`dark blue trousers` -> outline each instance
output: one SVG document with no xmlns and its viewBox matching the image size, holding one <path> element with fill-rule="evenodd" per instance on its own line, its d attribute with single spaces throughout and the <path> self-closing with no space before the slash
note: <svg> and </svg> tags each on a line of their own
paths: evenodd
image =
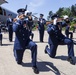
<svg viewBox="0 0 76 75">
<path fill-rule="evenodd" d="M 40 42 L 43 42 L 44 34 L 44 30 L 39 30 L 39 34 Z"/>
<path fill-rule="evenodd" d="M 58 45 L 67 45 L 68 49 L 68 57 L 74 57 L 74 48 L 73 50 L 74 46 L 73 41 L 71 39 L 65 38 L 64 41 L 57 42 L 56 44 L 50 44 L 50 48 L 47 47 L 46 50 L 49 55 L 53 58 L 55 57 Z"/>
<path fill-rule="evenodd" d="M 10 25 L 8 26 L 9 36 L 9 41 L 12 41 L 13 35 L 13 30 L 12 25 Z"/>
<path fill-rule="evenodd" d="M 2 34 L 0 32 L 0 45 L 2 45 Z"/>
<path fill-rule="evenodd" d="M 30 49 L 31 51 L 32 64 L 32 66 L 36 66 L 37 56 L 37 45 L 32 41 L 31 40 L 28 44 L 26 49 Z M 17 62 L 22 62 L 23 56 L 25 49 L 17 49 L 19 50 L 14 50 L 14 54 Z"/>
<path fill-rule="evenodd" d="M 68 32 L 67 34 L 66 32 L 66 35 L 69 39 L 69 34 L 71 39 L 73 38 L 73 33 L 72 32 Z"/>
<path fill-rule="evenodd" d="M 32 30 L 30 35 L 31 37 L 31 39 L 32 41 L 34 37 L 34 33 L 33 35 Z"/>
</svg>

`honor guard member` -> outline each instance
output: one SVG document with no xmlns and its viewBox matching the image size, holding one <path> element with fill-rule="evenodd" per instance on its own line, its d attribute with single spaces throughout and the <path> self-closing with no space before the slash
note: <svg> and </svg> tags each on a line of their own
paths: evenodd
<svg viewBox="0 0 76 75">
<path fill-rule="evenodd" d="M 47 33 L 48 31 L 49 37 L 48 42 L 50 47 L 48 47 L 48 44 L 45 48 L 45 53 L 48 53 L 49 56 L 53 58 L 56 56 L 56 53 L 58 45 L 67 45 L 68 49 L 68 59 L 67 59 L 71 64 L 75 65 L 75 63 L 73 59 L 74 55 L 74 44 L 72 39 L 65 37 L 61 32 L 61 24 L 62 26 L 62 27 L 67 25 L 66 24 L 65 22 L 59 22 L 55 21 L 57 22 L 56 25 L 50 24 L 49 24 L 47 28 Z M 54 18 L 54 15 L 51 17 Z M 57 20 L 59 19 L 58 17 Z"/>
<path fill-rule="evenodd" d="M 27 49 L 27 48 L 31 50 L 32 66 L 34 73 L 38 74 L 39 72 L 37 66 L 37 46 L 31 39 L 30 41 L 29 35 L 30 37 L 30 33 L 27 27 L 26 26 L 26 21 L 24 19 L 24 15 L 23 15 L 25 11 L 23 9 L 19 9 L 17 12 L 19 13 L 19 19 L 16 23 L 15 21 L 13 25 L 13 30 L 15 33 L 16 38 L 15 36 L 14 49 L 14 55 L 16 59 L 18 65 L 19 63 L 21 66 L 22 62 L 23 56 L 25 49 Z"/>
<path fill-rule="evenodd" d="M 40 15 L 40 16 L 38 24 L 39 36 L 40 42 L 43 42 L 44 34 L 45 27 L 43 26 L 46 24 L 46 20 L 42 17 L 45 15 L 41 14 Z"/>
<path fill-rule="evenodd" d="M 2 38 L 1 27 L 1 21 L 0 23 L 0 45 L 2 45 Z"/>
<path fill-rule="evenodd" d="M 12 42 L 13 34 L 13 27 L 12 29 L 13 25 L 13 21 L 11 16 L 13 15 L 9 14 L 7 19 L 7 23 L 9 35 L 9 41 Z"/>
<path fill-rule="evenodd" d="M 0 23 L 0 34 L 1 32 L 1 21 Z"/>
<path fill-rule="evenodd" d="M 64 20 L 67 24 L 66 28 L 65 29 L 65 33 L 66 37 L 70 38 L 69 37 L 69 34 L 71 39 L 73 38 L 73 33 L 69 31 L 70 29 L 70 23 L 69 18 L 66 14 L 63 18 L 64 18 Z"/>
</svg>

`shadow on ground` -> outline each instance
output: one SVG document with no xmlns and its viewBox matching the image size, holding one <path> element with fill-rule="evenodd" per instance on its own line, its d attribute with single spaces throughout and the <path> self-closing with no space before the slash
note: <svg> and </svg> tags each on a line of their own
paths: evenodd
<svg viewBox="0 0 76 75">
<path fill-rule="evenodd" d="M 12 45 L 14 44 L 3 44 L 0 46 L 7 46 Z"/>
<path fill-rule="evenodd" d="M 63 56 L 56 56 L 55 59 L 59 59 L 64 60 L 66 61 L 68 57 L 69 56 L 65 56 L 61 55 Z"/>
<path fill-rule="evenodd" d="M 54 67 L 54 64 L 50 62 L 47 62 L 43 61 L 41 62 L 37 62 L 38 68 L 40 72 L 47 72 L 51 71 L 56 75 L 60 75 L 60 73 L 58 69 L 57 69 L 55 65 Z M 32 67 L 32 64 L 30 63 L 23 63 L 22 66 L 25 67 Z"/>
<path fill-rule="evenodd" d="M 56 56 L 55 59 L 60 59 L 66 61 L 67 61 L 68 56 L 62 56 L 64 55 L 60 56 Z M 73 59 L 75 62 L 76 64 L 76 57 L 73 57 Z"/>
<path fill-rule="evenodd" d="M 44 42 L 36 41 L 35 41 L 33 42 L 38 43 L 49 43 L 45 41 Z"/>
</svg>

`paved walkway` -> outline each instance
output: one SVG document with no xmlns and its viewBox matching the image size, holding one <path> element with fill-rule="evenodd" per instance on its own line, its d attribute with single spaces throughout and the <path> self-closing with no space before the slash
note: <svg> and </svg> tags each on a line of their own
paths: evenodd
<svg viewBox="0 0 76 75">
<path fill-rule="evenodd" d="M 46 54 L 44 52 L 45 47 L 47 44 L 48 35 L 47 32 L 45 32 L 44 43 L 40 43 L 38 38 L 39 38 L 38 34 L 39 35 L 38 31 L 34 31 L 35 36 L 34 37 L 34 41 L 37 43 L 38 47 L 38 56 L 37 54 L 38 64 L 37 62 L 38 66 L 38 67 L 40 71 L 39 75 L 76 75 L 76 65 L 72 65 L 68 62 L 66 61 L 67 55 L 68 50 L 67 52 L 67 47 L 66 45 L 64 46 L 58 46 L 56 58 L 53 59 L 51 58 Z M 0 75 L 35 75 L 33 72 L 32 68 L 31 59 L 31 54 L 30 50 L 26 50 L 24 54 L 23 60 L 24 64 L 23 62 L 22 67 L 21 65 L 17 65 L 13 55 L 13 43 L 15 42 L 9 42 L 8 39 L 8 35 L 9 34 L 5 33 L 6 34 L 2 33 L 3 35 L 3 46 L 0 46 Z M 75 57 L 74 59 L 76 63 L 76 46 L 74 46 Z M 74 33 L 74 38 L 76 38 L 76 33 Z"/>
</svg>

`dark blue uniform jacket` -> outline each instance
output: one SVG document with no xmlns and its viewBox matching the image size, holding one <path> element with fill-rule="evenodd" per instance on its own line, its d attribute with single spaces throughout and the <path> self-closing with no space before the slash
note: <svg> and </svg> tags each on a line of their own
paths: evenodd
<svg viewBox="0 0 76 75">
<path fill-rule="evenodd" d="M 23 25 L 20 24 L 20 21 L 19 21 L 13 24 L 13 30 L 15 33 L 16 37 L 15 37 L 14 50 L 23 49 L 25 49 L 30 40 L 29 37 L 30 33 L 27 28 L 24 28 Z"/>
<path fill-rule="evenodd" d="M 65 36 L 61 33 L 61 29 L 60 31 L 57 25 L 49 24 L 47 28 L 47 31 L 49 35 L 48 43 L 51 44 L 58 44 L 59 41 L 64 41 Z"/>
<path fill-rule="evenodd" d="M 40 30 L 44 30 L 44 25 L 46 24 L 46 20 L 44 18 L 40 18 L 38 24 L 39 24 L 38 29 Z M 41 22 L 42 19 L 42 24 Z"/>
</svg>

